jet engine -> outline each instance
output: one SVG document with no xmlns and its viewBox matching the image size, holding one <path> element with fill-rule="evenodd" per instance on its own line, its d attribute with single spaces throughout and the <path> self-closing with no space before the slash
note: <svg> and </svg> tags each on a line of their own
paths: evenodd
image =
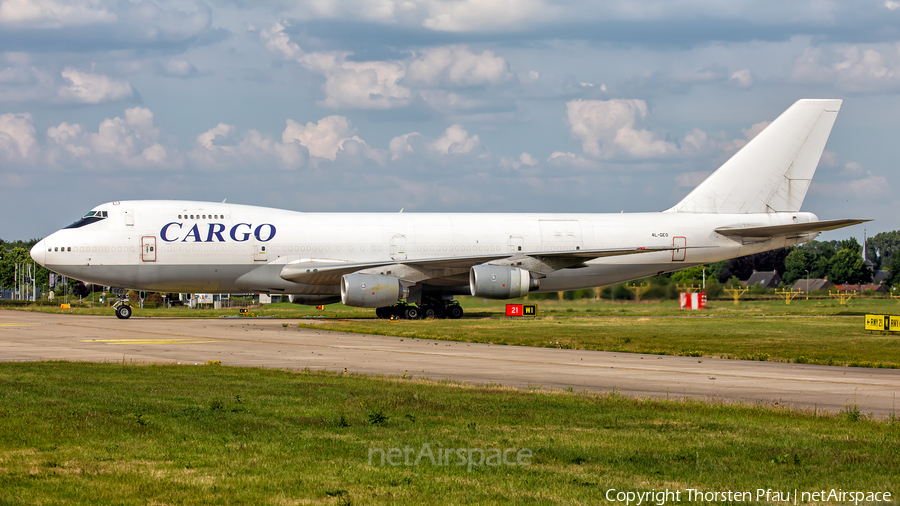
<svg viewBox="0 0 900 506">
<path fill-rule="evenodd" d="M 294 304 L 314 306 L 332 304 L 341 301 L 341 297 L 336 295 L 289 295 L 290 302 Z"/>
<path fill-rule="evenodd" d="M 341 284 L 341 300 L 344 305 L 358 307 L 378 308 L 393 305 L 400 299 L 408 296 L 408 289 L 402 286 L 398 278 L 388 276 L 353 273 L 342 276 Z"/>
<path fill-rule="evenodd" d="M 492 299 L 505 299 L 522 297 L 528 293 L 539 288 L 539 280 L 531 277 L 530 272 L 524 269 L 514 267 L 483 264 L 471 267 L 469 280 L 471 294 L 476 297 Z"/>
</svg>

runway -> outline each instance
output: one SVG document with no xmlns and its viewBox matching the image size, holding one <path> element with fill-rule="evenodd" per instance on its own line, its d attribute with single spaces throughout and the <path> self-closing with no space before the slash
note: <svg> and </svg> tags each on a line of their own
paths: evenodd
<svg viewBox="0 0 900 506">
<path fill-rule="evenodd" d="M 882 418 L 895 414 L 900 395 L 900 370 L 854 368 L 686 357 L 663 356 L 481 344 L 344 333 L 296 327 L 298 320 L 254 319 L 193 319 L 133 318 L 121 321 L 112 316 L 79 316 L 0 310 L 0 361 L 68 360 L 101 362 L 130 361 L 190 365 L 218 359 L 223 365 L 294 369 L 332 370 L 371 374 L 398 375 L 497 384 L 522 388 L 563 389 L 615 392 L 630 396 L 684 397 L 798 407 L 835 412 L 855 403 L 862 412 Z"/>
</svg>

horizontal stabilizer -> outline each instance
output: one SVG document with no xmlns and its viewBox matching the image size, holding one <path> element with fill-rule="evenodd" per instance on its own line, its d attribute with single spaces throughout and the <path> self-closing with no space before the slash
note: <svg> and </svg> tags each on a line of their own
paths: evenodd
<svg viewBox="0 0 900 506">
<path fill-rule="evenodd" d="M 743 237 L 768 237 L 785 235 L 790 236 L 808 233 L 828 231 L 846 227 L 870 221 L 869 219 L 839 219 L 837 220 L 830 220 L 770 226 L 748 227 L 722 227 L 715 230 L 717 233 L 728 236 Z"/>
<path fill-rule="evenodd" d="M 559 261 L 560 268 L 598 258 L 675 250 L 671 245 L 664 247 L 636 247 L 586 250 L 582 249 L 564 251 L 523 253 L 499 253 L 488 255 L 427 259 L 403 260 L 395 260 L 379 262 L 354 263 L 346 262 L 339 263 L 313 260 L 288 263 L 281 271 L 280 277 L 286 280 L 302 284 L 327 285 L 339 283 L 343 275 L 366 269 L 391 265 L 404 265 L 422 269 L 468 269 L 473 266 L 505 259 L 532 257 Z"/>
</svg>

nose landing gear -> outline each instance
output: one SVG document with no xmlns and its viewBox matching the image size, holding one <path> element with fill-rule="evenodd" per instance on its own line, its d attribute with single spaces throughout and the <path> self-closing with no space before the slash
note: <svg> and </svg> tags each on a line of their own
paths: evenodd
<svg viewBox="0 0 900 506">
<path fill-rule="evenodd" d="M 119 301 L 114 306 L 116 316 L 120 319 L 127 319 L 131 317 L 133 311 L 131 307 L 123 302 Z"/>
<path fill-rule="evenodd" d="M 117 318 L 122 319 L 127 319 L 131 317 L 133 311 L 130 305 L 128 305 L 125 295 L 125 289 L 121 288 L 112 287 L 111 291 L 116 297 L 113 307 Z"/>
</svg>

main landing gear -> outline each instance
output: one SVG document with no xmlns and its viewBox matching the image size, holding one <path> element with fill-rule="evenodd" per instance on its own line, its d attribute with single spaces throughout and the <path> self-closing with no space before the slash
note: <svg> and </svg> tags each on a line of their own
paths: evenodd
<svg viewBox="0 0 900 506">
<path fill-rule="evenodd" d="M 394 317 L 402 319 L 414 319 L 429 318 L 444 319 L 448 318 L 453 319 L 457 319 L 463 317 L 463 310 L 457 301 L 429 301 L 419 305 L 412 305 L 405 303 L 400 303 L 393 306 L 378 308 L 376 310 L 376 317 L 383 319 L 390 319 Z"/>
</svg>

